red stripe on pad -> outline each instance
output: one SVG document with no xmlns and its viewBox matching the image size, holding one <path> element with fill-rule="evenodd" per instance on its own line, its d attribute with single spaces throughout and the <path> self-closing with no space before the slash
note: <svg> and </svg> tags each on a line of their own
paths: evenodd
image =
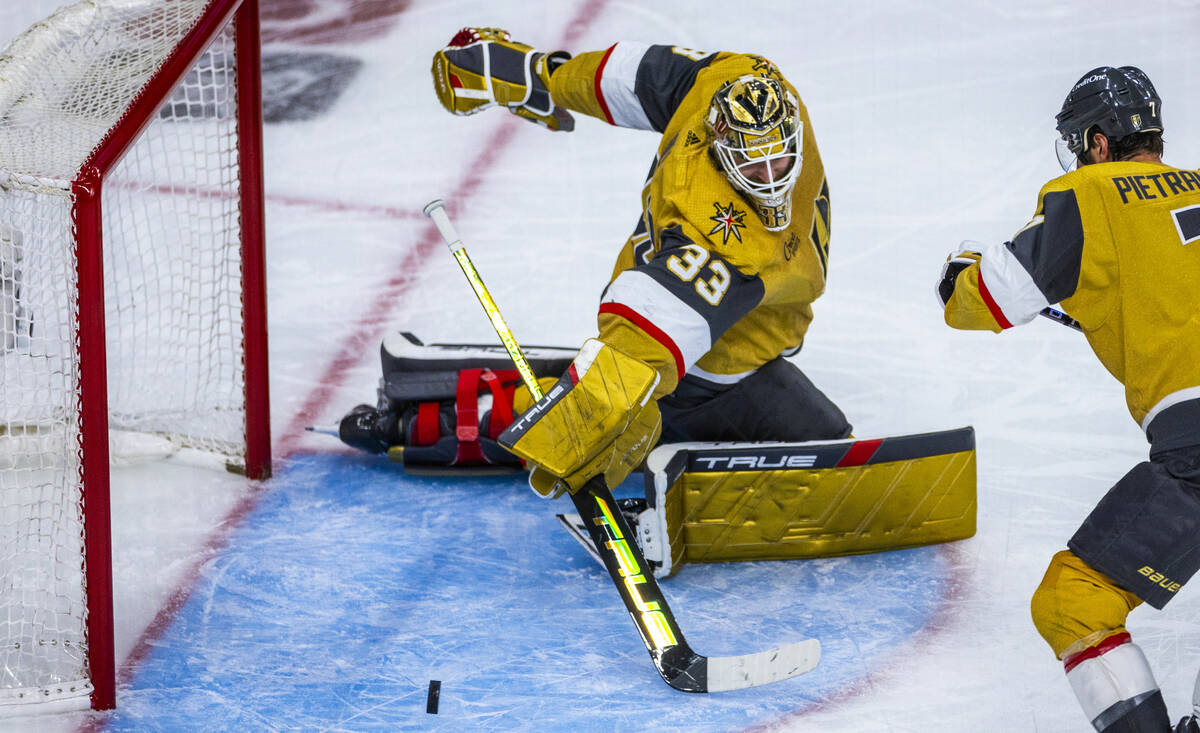
<svg viewBox="0 0 1200 733">
<path fill-rule="evenodd" d="M 1106 638 L 1096 645 L 1087 648 L 1075 654 L 1069 656 L 1063 660 L 1064 671 L 1068 673 L 1082 662 L 1099 657 L 1117 647 L 1130 642 L 1131 638 L 1129 633 L 1123 632 Z"/>
<path fill-rule="evenodd" d="M 1003 329 L 1011 328 L 1012 324 L 1006 318 L 1002 310 L 992 297 L 984 282 L 981 271 L 978 280 L 979 290 L 981 297 L 998 324 Z"/>
<path fill-rule="evenodd" d="M 884 439 L 873 439 L 869 440 L 856 441 L 838 463 L 836 467 L 845 467 L 865 465 L 876 452 Z"/>
<path fill-rule="evenodd" d="M 646 318 L 629 307 L 619 303 L 607 302 L 600 305 L 599 314 L 607 313 L 619 316 L 631 322 L 667 349 L 675 362 L 678 376 L 681 380 L 685 372 L 684 359 L 681 351 L 670 336 L 656 326 Z"/>
<path fill-rule="evenodd" d="M 614 49 L 616 44 L 612 45 L 605 52 L 597 68 L 594 79 L 594 94 L 607 122 L 611 125 L 615 125 L 601 88 L 601 80 L 605 66 Z"/>
</svg>

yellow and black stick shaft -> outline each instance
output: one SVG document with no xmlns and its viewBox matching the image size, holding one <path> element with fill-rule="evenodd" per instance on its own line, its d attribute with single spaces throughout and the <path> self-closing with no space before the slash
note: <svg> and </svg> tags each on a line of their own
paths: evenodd
<svg viewBox="0 0 1200 733">
<path fill-rule="evenodd" d="M 424 213 L 431 218 L 473 289 L 524 382 L 535 400 L 542 398 L 542 393 L 528 360 L 524 355 L 477 270 L 470 259 L 464 245 L 448 215 L 441 199 L 435 199 L 424 206 Z"/>
<path fill-rule="evenodd" d="M 634 537 L 634 533 L 606 483 L 602 473 L 589 480 L 571 497 L 613 582 L 638 630 L 660 676 L 672 687 L 680 691 L 701 693 L 750 687 L 789 678 L 806 672 L 815 667 L 820 657 L 820 643 L 811 639 L 759 653 L 729 657 L 708 657 L 695 653 L 689 646 Z M 543 397 L 529 364 L 470 260 L 440 200 L 433 200 L 423 210 L 431 217 L 462 268 L 526 384 L 537 401 Z"/>
<path fill-rule="evenodd" d="M 591 534 L 595 544 L 662 677 L 676 689 L 693 692 L 707 692 L 706 659 L 690 649 L 637 544 L 632 540 L 633 533 L 601 475 L 597 475 L 570 496 Z M 462 269 L 535 400 L 542 399 L 542 394 L 527 360 L 501 315 L 497 306 L 470 260 L 441 200 L 436 198 L 424 207 L 425 214 L 431 218 Z"/>
</svg>

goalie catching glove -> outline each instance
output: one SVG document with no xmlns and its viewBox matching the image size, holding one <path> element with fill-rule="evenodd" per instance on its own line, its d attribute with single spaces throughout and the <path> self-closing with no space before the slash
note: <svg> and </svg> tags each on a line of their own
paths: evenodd
<svg viewBox="0 0 1200 733">
<path fill-rule="evenodd" d="M 584 344 L 565 375 L 539 400 L 513 422 L 497 439 L 501 445 L 531 464 L 530 485 L 539 495 L 555 499 L 565 492 L 575 493 L 590 479 L 601 474 L 611 488 L 619 485 L 639 464 L 658 441 L 662 424 L 657 402 L 651 397 L 660 377 L 653 368 L 598 340 L 592 339 Z"/>
<path fill-rule="evenodd" d="M 548 86 L 552 70 L 571 57 L 565 52 L 542 53 L 525 44 L 512 42 L 507 31 L 495 28 L 464 28 L 453 37 L 445 48 L 435 53 L 431 70 L 436 93 L 443 107 L 455 115 L 470 115 L 495 106 L 507 107 L 512 113 L 554 130 L 571 131 L 574 127 L 574 119 L 566 110 L 556 105 L 551 97 Z"/>
</svg>

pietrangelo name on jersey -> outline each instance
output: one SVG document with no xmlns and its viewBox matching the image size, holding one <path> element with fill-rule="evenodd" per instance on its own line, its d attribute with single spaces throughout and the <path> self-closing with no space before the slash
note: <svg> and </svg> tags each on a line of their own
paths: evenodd
<svg viewBox="0 0 1200 733">
<path fill-rule="evenodd" d="M 1124 204 L 1128 204 L 1132 200 L 1138 201 L 1169 197 L 1185 193 L 1200 191 L 1200 175 L 1196 172 L 1184 170 L 1185 171 L 1171 171 L 1146 175 L 1119 176 L 1111 179 Z"/>
</svg>

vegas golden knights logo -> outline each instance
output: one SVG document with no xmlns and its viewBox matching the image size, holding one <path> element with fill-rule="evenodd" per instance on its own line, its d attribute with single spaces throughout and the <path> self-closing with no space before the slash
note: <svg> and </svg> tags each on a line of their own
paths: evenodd
<svg viewBox="0 0 1200 733">
<path fill-rule="evenodd" d="M 731 233 L 738 242 L 742 242 L 741 229 L 746 227 L 743 221 L 746 212 L 734 208 L 733 201 L 723 207 L 718 203 L 713 203 L 716 212 L 714 216 L 708 217 L 717 224 L 710 230 L 709 235 L 721 233 L 722 239 L 722 244 L 727 244 Z"/>
</svg>

